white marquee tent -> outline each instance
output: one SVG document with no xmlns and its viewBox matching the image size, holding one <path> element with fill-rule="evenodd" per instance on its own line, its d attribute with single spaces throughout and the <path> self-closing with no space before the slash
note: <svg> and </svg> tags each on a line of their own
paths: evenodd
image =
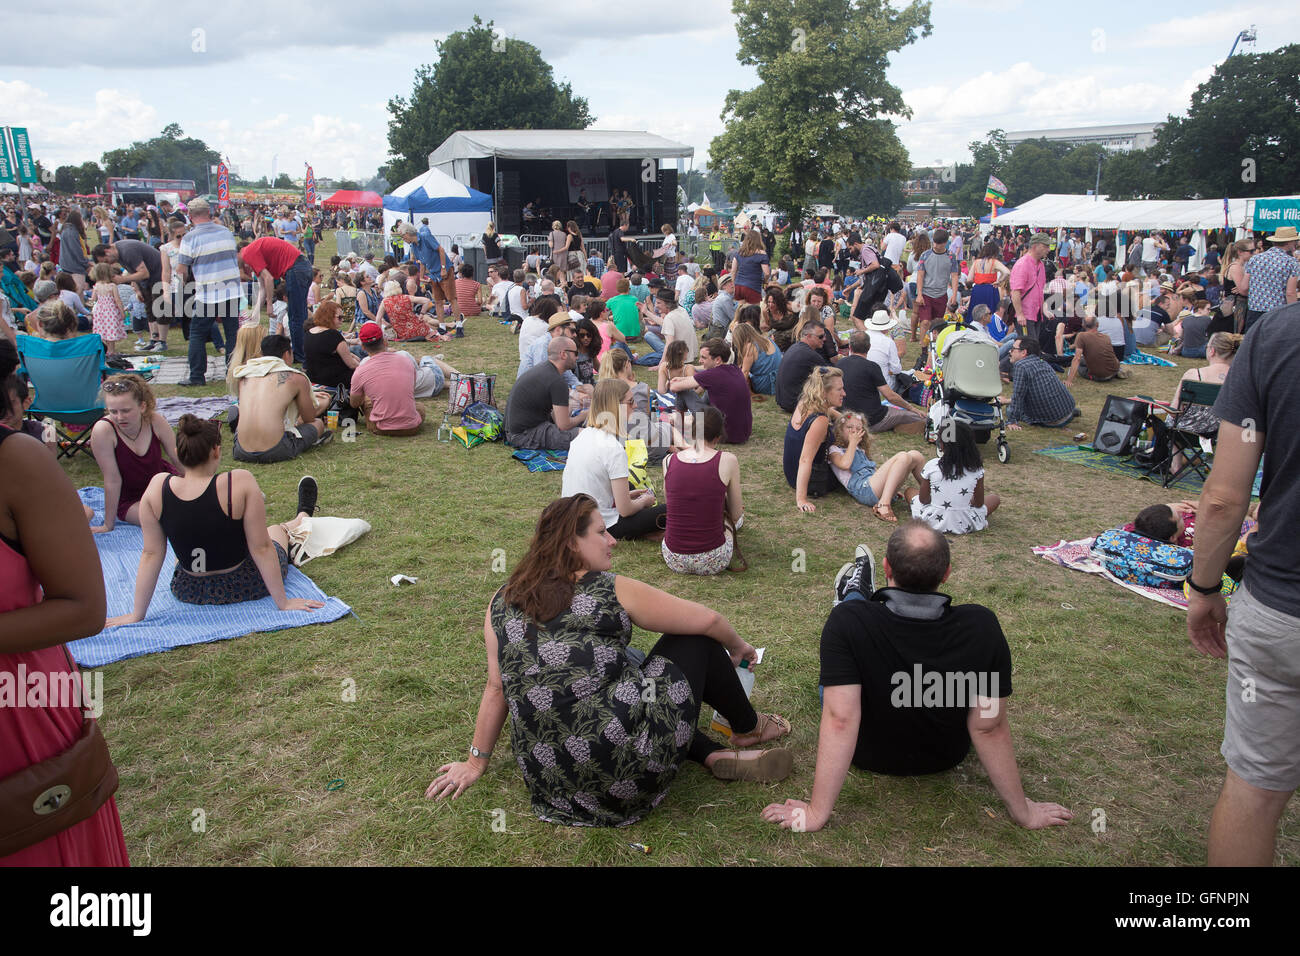
<svg viewBox="0 0 1300 956">
<path fill-rule="evenodd" d="M 648 132 L 597 130 L 470 130 L 455 132 L 429 155 L 429 165 L 465 184 L 470 183 L 469 160 L 493 157 L 501 159 L 538 160 L 641 159 L 689 158 L 693 156 L 694 148 Z"/>
<path fill-rule="evenodd" d="M 1043 194 L 994 219 L 982 228 L 986 232 L 997 226 L 1026 227 L 1057 230 L 1058 240 L 1063 229 L 1102 229 L 1129 232 L 1151 230 L 1185 231 L 1192 234 L 1191 244 L 1197 252 L 1188 265 L 1195 270 L 1205 252 L 1205 231 L 1225 228 L 1224 199 L 1185 200 L 1181 201 L 1156 200 L 1113 201 L 1103 197 L 1062 194 Z M 1234 230 L 1239 239 L 1251 224 L 1255 199 L 1228 198 L 1226 220 L 1227 228 Z M 1117 259 L 1121 262 L 1125 247 L 1121 244 L 1117 250 Z M 1282 199 L 1295 197 L 1259 197 Z"/>
</svg>

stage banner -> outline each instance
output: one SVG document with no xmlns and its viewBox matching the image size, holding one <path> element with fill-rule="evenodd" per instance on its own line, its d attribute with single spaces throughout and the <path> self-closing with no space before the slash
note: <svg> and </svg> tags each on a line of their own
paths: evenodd
<svg viewBox="0 0 1300 956">
<path fill-rule="evenodd" d="M 217 187 L 218 209 L 223 210 L 229 207 L 230 203 L 229 188 L 229 173 L 227 164 L 223 162 L 218 165 L 217 180 Z"/>
<path fill-rule="evenodd" d="M 604 160 L 567 160 L 568 182 L 568 197 L 570 202 L 577 202 L 579 191 L 585 188 L 587 199 L 592 202 L 606 201 L 609 197 L 609 186 L 606 171 L 606 164 Z"/>
<path fill-rule="evenodd" d="M 316 183 L 312 167 L 308 164 L 306 168 L 305 187 L 305 202 L 310 206 L 315 207 L 317 198 L 316 193 Z"/>
</svg>

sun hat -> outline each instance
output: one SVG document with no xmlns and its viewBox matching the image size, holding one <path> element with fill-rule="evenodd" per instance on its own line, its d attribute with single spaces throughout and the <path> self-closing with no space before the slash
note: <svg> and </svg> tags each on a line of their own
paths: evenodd
<svg viewBox="0 0 1300 956">
<path fill-rule="evenodd" d="M 374 322 L 366 322 L 359 328 L 358 337 L 361 342 L 366 343 L 379 341 L 383 339 L 383 332 L 380 326 Z"/>
<path fill-rule="evenodd" d="M 1294 226 L 1283 226 L 1271 235 L 1265 237 L 1265 241 L 1270 242 L 1279 243 L 1293 241 L 1300 239 L 1300 234 Z"/>
<path fill-rule="evenodd" d="M 1042 244 L 1050 246 L 1053 243 L 1051 238 L 1048 234 L 1041 232 L 1033 234 L 1030 238 L 1029 245 Z"/>
<path fill-rule="evenodd" d="M 548 321 L 548 329 L 552 330 L 561 326 L 572 325 L 574 321 L 570 312 L 566 311 L 562 311 L 554 314 Z"/>
<path fill-rule="evenodd" d="M 872 331 L 883 332 L 890 330 L 897 326 L 898 320 L 890 315 L 887 310 L 881 309 L 875 312 L 865 324 L 868 330 Z"/>
</svg>

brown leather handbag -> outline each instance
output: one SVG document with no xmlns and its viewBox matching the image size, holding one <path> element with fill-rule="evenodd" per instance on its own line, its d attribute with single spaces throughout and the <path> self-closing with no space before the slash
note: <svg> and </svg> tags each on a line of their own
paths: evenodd
<svg viewBox="0 0 1300 956">
<path fill-rule="evenodd" d="M 106 742 L 96 720 L 85 718 L 79 739 L 59 754 L 0 779 L 0 859 L 36 844 L 91 817 L 117 791 L 118 774 L 111 760 Z M 75 670 L 65 644 L 64 651 L 71 669 Z"/>
</svg>

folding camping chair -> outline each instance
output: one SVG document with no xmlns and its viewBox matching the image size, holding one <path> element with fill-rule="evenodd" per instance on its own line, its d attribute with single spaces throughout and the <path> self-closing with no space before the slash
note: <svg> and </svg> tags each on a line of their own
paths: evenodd
<svg viewBox="0 0 1300 956">
<path fill-rule="evenodd" d="M 1168 416 L 1163 424 L 1169 439 L 1168 453 L 1153 465 L 1147 474 L 1164 473 L 1163 486 L 1168 488 L 1190 469 L 1204 481 L 1207 477 L 1213 455 L 1213 443 L 1217 438 L 1219 419 L 1212 411 L 1222 385 L 1185 379 L 1181 384 L 1176 408 L 1154 402 L 1149 403 L 1152 407 L 1164 410 Z M 1175 469 L 1174 461 L 1181 456 L 1182 464 Z M 1208 453 L 1202 442 L 1212 445 Z"/>
<path fill-rule="evenodd" d="M 16 337 L 22 372 L 26 374 L 33 392 L 33 402 L 27 413 L 33 419 L 53 419 L 60 442 L 58 457 L 73 457 L 77 451 L 88 451 L 92 426 L 107 413 L 99 395 L 106 348 L 99 335 L 86 335 L 55 342 L 20 333 Z M 81 424 L 85 429 L 75 434 L 66 427 Z"/>
</svg>

